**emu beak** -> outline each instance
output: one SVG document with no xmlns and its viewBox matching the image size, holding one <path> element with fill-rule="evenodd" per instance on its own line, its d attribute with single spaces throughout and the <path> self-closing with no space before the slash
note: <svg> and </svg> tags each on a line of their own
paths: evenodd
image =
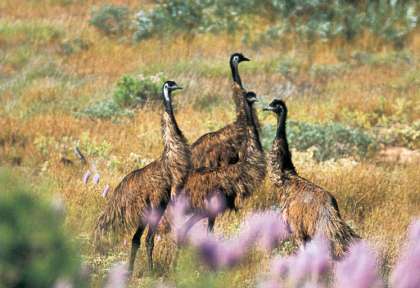
<svg viewBox="0 0 420 288">
<path fill-rule="evenodd" d="M 250 61 L 250 59 L 246 57 L 244 57 L 240 60 L 243 61 Z"/>
<path fill-rule="evenodd" d="M 175 90 L 180 90 L 184 88 L 182 87 L 178 86 L 173 89 Z"/>
<path fill-rule="evenodd" d="M 273 108 L 271 106 L 267 106 L 262 109 L 264 111 L 273 111 Z"/>
</svg>

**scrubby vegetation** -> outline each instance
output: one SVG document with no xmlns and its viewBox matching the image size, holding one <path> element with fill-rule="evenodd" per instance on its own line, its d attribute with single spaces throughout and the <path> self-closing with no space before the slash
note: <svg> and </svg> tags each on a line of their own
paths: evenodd
<svg viewBox="0 0 420 288">
<path fill-rule="evenodd" d="M 0 274 L 1 282 L 0 287 L 50 287 L 61 281 L 70 281 L 84 288 L 83 280 L 80 275 L 80 260 L 77 256 L 77 251 L 63 228 L 63 205 L 58 198 L 53 202 L 49 204 L 44 200 L 39 200 L 39 195 L 35 195 L 26 187 L 21 184 L 4 169 L 0 169 L 0 215 L 1 219 L 0 226 Z"/>
<path fill-rule="evenodd" d="M 164 0 L 152 9 L 147 11 L 141 10 L 136 14 L 137 30 L 134 35 L 136 40 L 141 40 L 157 34 L 185 33 L 190 34 L 227 31 L 228 33 L 245 32 L 243 40 L 248 44 L 259 45 L 259 41 L 266 44 L 283 37 L 289 33 L 297 34 L 302 41 L 329 40 L 337 38 L 341 38 L 347 41 L 351 41 L 367 32 L 373 34 L 380 40 L 393 43 L 397 47 L 403 47 L 409 34 L 415 29 L 417 22 L 418 3 L 414 1 L 361 1 L 357 2 L 345 1 L 314 1 L 310 0 L 292 1 L 256 1 L 252 0 L 240 1 L 226 1 L 222 0 L 206 1 L 190 1 Z M 267 19 L 270 24 L 266 30 L 252 37 L 254 26 L 248 21 L 248 17 L 256 19 Z"/>
<path fill-rule="evenodd" d="M 178 122 L 190 143 L 206 132 L 222 127 L 235 118 L 230 92 L 228 57 L 232 51 L 241 51 L 252 60 L 241 67 L 241 76 L 246 88 L 257 92 L 263 105 L 275 97 L 285 98 L 289 108 L 289 135 L 295 164 L 300 174 L 332 192 L 336 196 L 344 219 L 378 251 L 379 273 L 385 279 L 398 259 L 408 225 L 420 212 L 418 160 L 420 129 L 420 34 L 417 25 L 418 3 L 414 1 L 297 1 L 164 1 L 154 5 L 147 1 L 121 1 L 109 1 L 104 9 L 102 1 L 47 0 L 41 1 L 5 0 L 0 3 L 3 17 L 0 21 L 0 128 L 0 165 L 25 178 L 31 186 L 24 191 L 34 205 L 32 197 L 50 198 L 49 190 L 61 196 L 66 211 L 63 225 L 49 208 L 41 204 L 43 226 L 64 226 L 66 239 L 62 241 L 62 232 L 50 232 L 67 248 L 67 240 L 79 242 L 82 261 L 91 267 L 92 287 L 101 286 L 112 264 L 127 258 L 131 235 L 125 235 L 102 254 L 95 250 L 91 233 L 96 219 L 105 202 L 101 194 L 108 183 L 112 189 L 130 170 L 146 165 L 161 153 L 158 89 L 162 75 L 176 81 L 185 88 L 174 97 Z M 260 274 L 269 270 L 271 257 L 291 252 L 290 242 L 269 253 L 252 251 L 239 266 L 213 273 L 188 249 L 175 253 L 175 244 L 170 236 L 162 232 L 155 244 L 156 273 L 150 276 L 143 265 L 138 265 L 131 287 L 154 286 L 163 280 L 185 287 L 200 280 L 217 288 L 220 282 L 233 287 L 255 287 Z M 242 212 L 223 215 L 214 230 L 220 235 L 235 235 L 247 213 L 257 210 L 276 209 L 267 186 L 262 184 Z M 263 129 L 264 144 L 267 149 L 273 139 L 274 116 L 258 112 Z M 89 160 L 87 166 L 73 153 L 77 146 Z M 101 180 L 82 182 L 86 170 L 92 171 L 91 180 L 98 174 Z M 17 213 L 29 218 L 30 206 Z M 49 279 L 61 274 L 59 264 Z M 7 185 L 8 194 L 21 195 Z M 145 263 L 145 255 L 141 254 L 137 263 Z M 28 242 L 33 235 L 21 235 Z M 45 231 L 47 245 L 50 233 Z"/>
</svg>

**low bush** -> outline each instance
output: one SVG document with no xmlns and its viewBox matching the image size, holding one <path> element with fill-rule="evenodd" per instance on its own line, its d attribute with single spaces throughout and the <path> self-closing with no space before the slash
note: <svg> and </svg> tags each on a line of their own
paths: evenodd
<svg viewBox="0 0 420 288">
<path fill-rule="evenodd" d="M 107 119 L 122 116 L 133 116 L 133 111 L 123 108 L 119 105 L 112 100 L 114 99 L 107 99 L 105 100 L 99 101 L 89 106 L 85 109 L 77 113 L 77 115 L 90 117 L 91 118 Z"/>
<path fill-rule="evenodd" d="M 126 75 L 122 76 L 118 82 L 113 94 L 113 99 L 115 103 L 122 107 L 132 107 L 145 104 L 147 102 L 153 102 L 159 99 L 160 95 L 161 84 L 163 81 L 162 75 L 158 74 L 157 75 L 147 76 L 141 76 L 135 77 L 130 75 Z"/>
<path fill-rule="evenodd" d="M 0 275 L 1 282 L 0 287 L 51 287 L 59 281 L 65 279 L 72 282 L 77 279 L 80 267 L 80 261 L 74 247 L 69 241 L 68 236 L 63 229 L 63 219 L 60 205 L 53 206 L 38 199 L 29 190 L 3 169 L 0 169 Z M 78 283 L 77 287 L 83 287 L 82 283 Z"/>
<path fill-rule="evenodd" d="M 136 40 L 142 40 L 153 35 L 184 33 L 193 35 L 197 33 L 226 31 L 232 33 L 238 30 L 249 31 L 251 23 L 246 16 L 268 18 L 271 24 L 265 32 L 259 34 L 252 40 L 249 33 L 245 33 L 245 41 L 257 46 L 259 42 L 265 43 L 278 39 L 285 34 L 292 32 L 298 34 L 303 41 L 312 41 L 318 39 L 329 40 L 337 37 L 350 41 L 367 31 L 383 41 L 392 43 L 399 48 L 403 47 L 408 36 L 415 28 L 417 24 L 417 15 L 416 11 L 419 7 L 417 1 L 363 1 L 356 4 L 344 0 L 328 1 L 300 0 L 292 1 L 257 1 L 253 0 L 241 1 L 227 1 L 223 0 L 203 1 L 192 1 L 164 0 L 149 11 L 140 10 L 136 18 L 137 23 L 136 31 L 134 36 Z"/>
<path fill-rule="evenodd" d="M 105 5 L 97 9 L 93 9 L 91 16 L 90 23 L 98 29 L 107 35 L 121 35 L 128 27 L 128 9 L 126 6 L 112 5 Z"/>
<path fill-rule="evenodd" d="M 78 113 L 76 115 L 104 119 L 114 118 L 122 116 L 132 116 L 134 108 L 141 106 L 147 103 L 153 103 L 160 99 L 161 87 L 163 80 L 162 74 L 160 74 L 146 76 L 140 75 L 141 76 L 124 75 L 118 80 L 111 99 L 107 99 L 94 103 Z"/>
<path fill-rule="evenodd" d="M 369 156 L 370 153 L 376 150 L 377 144 L 374 137 L 359 129 L 350 128 L 338 123 L 316 124 L 311 124 L 303 122 L 292 121 L 288 121 L 287 131 L 288 135 L 289 145 L 299 151 L 307 151 L 310 147 L 314 149 L 313 157 L 318 161 L 325 161 L 331 159 L 337 159 L 351 156 L 361 158 Z M 266 149 L 270 149 L 275 132 L 276 127 L 272 125 L 268 125 L 263 128 L 263 144 Z"/>
</svg>

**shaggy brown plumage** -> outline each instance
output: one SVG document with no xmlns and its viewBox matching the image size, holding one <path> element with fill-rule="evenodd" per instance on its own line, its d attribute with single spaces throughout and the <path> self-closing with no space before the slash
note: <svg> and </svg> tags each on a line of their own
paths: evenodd
<svg viewBox="0 0 420 288">
<path fill-rule="evenodd" d="M 332 251 L 335 256 L 340 257 L 344 253 L 351 242 L 359 237 L 345 222 L 341 217 L 336 199 L 331 193 L 298 175 L 292 161 L 288 145 L 286 134 L 286 128 L 287 108 L 285 104 L 282 100 L 275 100 L 264 110 L 269 110 L 276 113 L 278 120 L 278 125 L 275 139 L 268 157 L 268 169 L 270 181 L 274 192 L 278 195 L 279 203 L 285 217 L 291 228 L 293 236 L 298 243 L 303 245 L 314 237 L 318 233 L 322 234 L 330 240 Z"/>
<path fill-rule="evenodd" d="M 240 151 L 242 145 L 246 140 L 246 112 L 242 103 L 244 94 L 240 93 L 233 93 L 233 99 L 235 104 L 236 114 L 236 121 L 216 131 L 205 134 L 195 141 L 191 146 L 193 167 L 197 169 L 202 167 L 209 168 L 216 168 L 220 166 L 232 165 L 240 161 L 241 156 Z M 235 53 L 231 55 L 230 61 L 230 65 L 232 73 L 232 80 L 242 89 L 242 84 L 239 73 L 238 68 L 239 63 L 243 61 L 250 61 L 240 53 Z M 259 129 L 258 120 L 255 113 L 254 115 L 256 124 Z"/>
<path fill-rule="evenodd" d="M 157 211 L 164 211 L 170 199 L 171 193 L 176 194 L 176 190 L 183 186 L 186 178 L 191 168 L 191 157 L 189 147 L 185 138 L 178 126 L 173 113 L 171 99 L 171 91 L 179 88 L 174 81 L 168 81 L 163 85 L 162 92 L 165 109 L 162 116 L 162 131 L 164 147 L 161 157 L 143 168 L 134 171 L 127 175 L 114 190 L 104 211 L 97 221 L 96 232 L 99 236 L 110 231 L 135 232 L 132 239 L 132 247 L 129 265 L 130 271 L 132 271 L 137 251 L 140 246 L 140 239 L 143 232 L 148 224 L 146 220 L 148 214 L 154 209 Z M 148 258 L 148 266 L 151 271 L 152 268 L 152 253 L 154 242 L 155 227 L 151 227 L 150 222 L 148 232 L 146 239 L 146 243 Z"/>
<path fill-rule="evenodd" d="M 241 105 L 246 114 L 245 127 L 246 142 L 241 143 L 240 154 L 244 154 L 237 163 L 212 169 L 200 169 L 196 170 L 189 175 L 184 187 L 184 191 L 190 200 L 193 211 L 206 217 L 211 217 L 205 213 L 205 206 L 206 200 L 213 196 L 216 192 L 221 194 L 226 202 L 228 209 L 236 209 L 241 205 L 241 201 L 251 195 L 258 185 L 265 178 L 265 160 L 263 150 L 260 142 L 258 130 L 254 121 L 253 107 L 252 106 L 256 99 L 255 93 L 251 92 L 246 92 L 237 85 L 233 85 L 234 94 L 240 94 L 242 101 Z M 209 227 L 211 230 L 214 223 L 214 219 L 209 218 Z"/>
</svg>

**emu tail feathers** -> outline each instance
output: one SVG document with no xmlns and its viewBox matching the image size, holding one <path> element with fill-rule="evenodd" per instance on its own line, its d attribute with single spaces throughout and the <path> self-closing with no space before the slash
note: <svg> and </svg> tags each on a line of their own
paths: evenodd
<svg viewBox="0 0 420 288">
<path fill-rule="evenodd" d="M 361 238 L 340 216 L 337 210 L 330 207 L 324 209 L 328 211 L 321 217 L 321 221 L 322 230 L 325 234 L 327 238 L 331 241 L 332 254 L 336 257 L 340 258 L 342 256 L 347 252 L 348 248 L 352 243 Z"/>
<path fill-rule="evenodd" d="M 96 223 L 95 234 L 95 238 L 98 239 L 98 237 L 110 236 L 112 232 L 122 234 L 136 229 L 140 218 L 139 213 L 143 212 L 142 209 L 137 209 L 139 208 L 136 202 L 130 204 L 130 202 L 124 201 L 129 199 L 124 199 L 121 194 L 117 187 L 107 205 L 105 209 L 99 217 Z"/>
</svg>

